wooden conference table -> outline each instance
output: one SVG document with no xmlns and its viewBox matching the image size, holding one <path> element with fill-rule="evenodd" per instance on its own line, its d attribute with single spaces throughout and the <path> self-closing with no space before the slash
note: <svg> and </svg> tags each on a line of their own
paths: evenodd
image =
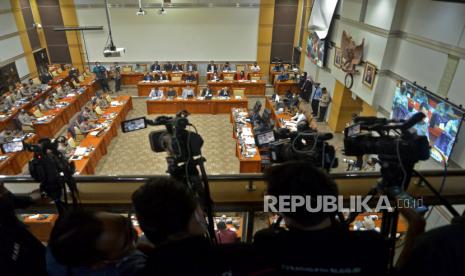
<svg viewBox="0 0 465 276">
<path fill-rule="evenodd" d="M 122 72 L 121 75 L 121 84 L 124 85 L 136 85 L 140 82 L 143 81 L 144 75 L 148 72 Z M 162 74 L 166 75 L 170 80 L 172 76 L 176 75 L 180 75 L 181 77 L 192 74 L 196 77 L 197 80 L 199 80 L 199 75 L 198 71 L 186 72 L 188 71 L 178 72 L 173 71 L 171 72 L 167 72 L 161 71 L 163 72 L 151 72 L 149 73 L 153 76 L 158 74 Z"/>
<path fill-rule="evenodd" d="M 142 81 L 138 83 L 137 82 L 138 92 L 138 96 L 149 96 L 150 92 L 153 88 L 157 87 L 164 91 L 166 96 L 166 90 L 172 88 L 173 88 L 177 91 L 177 95 L 180 95 L 183 87 L 190 86 L 194 88 L 194 93 L 197 94 L 198 92 L 198 82 L 175 81 L 156 81 L 148 82 Z"/>
<path fill-rule="evenodd" d="M 178 98 L 171 100 L 164 99 L 158 100 L 147 100 L 147 114 L 174 114 L 182 110 L 186 110 L 190 113 L 195 114 L 226 114 L 230 113 L 232 108 L 247 108 L 248 102 L 246 98 L 238 99 L 219 99 L 215 98 L 210 100 L 192 99 L 187 99 Z"/>
<path fill-rule="evenodd" d="M 269 109 L 271 112 L 271 117 L 275 124 L 278 128 L 285 128 L 284 123 L 281 122 L 281 119 L 289 121 L 292 117 L 291 114 L 290 114 L 286 112 L 278 114 L 275 109 L 274 103 L 272 101 L 269 97 L 266 97 L 265 100 L 265 108 Z"/>
<path fill-rule="evenodd" d="M 36 121 L 33 126 L 37 135 L 42 138 L 46 137 L 51 139 L 64 126 L 69 123 L 73 116 L 95 95 L 96 88 L 95 90 L 92 85 L 89 86 L 83 87 L 85 90 L 80 94 L 73 92 L 75 95 L 71 97 L 67 97 L 59 101 L 61 103 L 69 103 L 66 107 L 50 110 L 42 113 L 46 116 L 52 117 L 46 121 L 40 122 Z"/>
<path fill-rule="evenodd" d="M 122 105 L 112 106 L 105 110 L 103 116 L 97 121 L 101 123 L 107 120 L 105 117 L 111 116 L 111 125 L 99 136 L 94 136 L 89 134 L 80 142 L 79 147 L 94 148 L 87 156 L 85 156 L 80 160 L 75 160 L 76 170 L 80 175 L 87 175 L 94 174 L 98 161 L 107 153 L 107 149 L 112 139 L 117 135 L 120 124 L 126 117 L 129 111 L 133 108 L 131 96 L 119 96 L 112 100 L 122 102 Z"/>
<path fill-rule="evenodd" d="M 231 91 L 235 89 L 244 89 L 244 95 L 247 96 L 253 95 L 254 96 L 264 96 L 266 88 L 265 86 L 266 84 L 265 80 L 258 80 L 256 81 L 208 81 L 207 84 L 212 90 L 216 92 L 216 91 L 220 90 L 225 87 L 228 87 Z"/>
<path fill-rule="evenodd" d="M 276 81 L 274 84 L 274 91 L 279 95 L 285 95 L 288 90 L 289 90 L 293 93 L 300 93 L 300 89 L 298 83 L 292 80 L 287 80 L 289 81 Z"/>
<path fill-rule="evenodd" d="M 49 91 L 53 88 L 51 87 L 47 89 L 43 91 L 42 91 L 31 97 L 29 101 L 19 106 L 13 108 L 9 110 L 5 113 L 0 113 L 0 131 L 1 131 L 7 128 L 12 122 L 12 121 L 21 109 L 29 109 L 37 102 L 45 98 L 49 93 Z"/>
<path fill-rule="evenodd" d="M 252 157 L 246 157 L 242 155 L 241 150 L 241 146 L 238 138 L 236 135 L 236 122 L 233 114 L 233 110 L 231 108 L 230 113 L 230 120 L 233 125 L 233 137 L 236 141 L 236 156 L 239 160 L 240 164 L 240 173 L 260 173 L 262 170 L 261 158 L 260 153 L 258 147 L 255 146 L 256 154 Z M 247 123 L 247 127 L 251 128 L 253 133 L 253 126 L 249 123 Z M 240 112 L 247 112 L 247 108 L 243 108 Z"/>
<path fill-rule="evenodd" d="M 16 175 L 21 173 L 23 168 L 29 161 L 32 157 L 34 153 L 26 151 L 19 152 L 4 154 L 1 155 L 8 158 L 0 162 L 0 175 Z M 35 134 L 25 139 L 25 142 L 33 144 L 37 143 L 39 139 L 38 135 Z"/>
</svg>

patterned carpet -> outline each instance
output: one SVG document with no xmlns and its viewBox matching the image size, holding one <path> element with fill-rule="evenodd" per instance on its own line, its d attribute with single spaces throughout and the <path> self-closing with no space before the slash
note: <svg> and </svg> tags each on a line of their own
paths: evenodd
<svg viewBox="0 0 465 276">
<path fill-rule="evenodd" d="M 148 138 L 149 133 L 154 130 L 163 129 L 163 127 L 149 127 L 147 129 L 125 134 L 120 131 L 117 137 L 112 140 L 108 153 L 99 162 L 97 167 L 96 174 L 101 175 L 125 175 L 148 174 L 164 174 L 166 170 L 166 153 L 155 153 L 151 151 Z M 191 115 L 189 118 L 190 122 L 196 126 L 199 133 L 204 139 L 204 145 L 202 149 L 202 153 L 207 160 L 206 165 L 207 172 L 210 174 L 233 174 L 239 172 L 239 162 L 235 155 L 235 143 L 232 137 L 232 126 L 229 121 L 229 115 Z M 147 116 L 146 109 L 146 98 L 133 98 L 134 110 L 129 113 L 128 119 L 144 116 Z M 150 116 L 151 119 L 156 116 Z"/>
<path fill-rule="evenodd" d="M 149 133 L 154 130 L 165 129 L 162 127 L 149 127 L 146 129 L 130 133 L 122 133 L 119 129 L 118 136 L 113 139 L 109 147 L 108 153 L 99 161 L 96 171 L 96 175 L 133 175 L 162 174 L 166 173 L 167 166 L 166 161 L 166 153 L 156 153 L 151 151 L 148 138 Z M 205 165 L 208 174 L 234 174 L 239 173 L 239 162 L 235 155 L 235 141 L 232 137 L 232 126 L 229 120 L 229 115 L 225 114 L 223 115 L 193 115 L 189 116 L 189 121 L 196 126 L 198 133 L 204 138 L 204 145 L 201 152 L 207 161 Z M 134 109 L 128 113 L 127 119 L 135 118 L 143 116 L 147 116 L 146 107 L 146 98 L 133 97 L 133 103 Z M 136 96 L 138 90 L 134 87 L 124 87 L 121 94 Z M 249 105 L 254 105 L 256 100 L 263 100 L 263 98 L 249 98 Z M 149 118 L 155 118 L 157 115 L 150 115 Z"/>
</svg>

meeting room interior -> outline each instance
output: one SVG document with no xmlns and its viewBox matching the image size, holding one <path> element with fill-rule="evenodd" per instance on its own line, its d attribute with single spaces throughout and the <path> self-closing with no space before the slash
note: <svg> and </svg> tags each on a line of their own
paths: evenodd
<svg viewBox="0 0 465 276">
<path fill-rule="evenodd" d="M 258 241 L 257 230 L 269 228 L 287 229 L 290 234 L 298 218 L 275 209 L 267 209 L 268 196 L 289 190 L 290 195 L 306 196 L 322 173 L 336 188 L 336 193 L 344 198 L 331 220 L 341 224 L 351 232 L 374 231 L 387 243 L 386 262 L 375 274 L 387 275 L 412 269 L 416 246 L 417 237 L 453 224 L 465 216 L 465 131 L 462 127 L 465 110 L 465 1 L 411 0 L 0 0 L 0 190 L 11 196 L 25 196 L 33 201 L 27 208 L 15 208 L 15 217 L 35 239 L 47 248 L 47 254 L 56 254 L 61 218 L 65 220 L 69 210 L 81 209 L 123 215 L 142 240 L 158 248 L 144 228 L 146 224 L 136 204 L 138 193 L 154 179 L 175 180 L 195 196 L 205 228 L 204 235 L 216 245 L 233 238 L 231 243 L 250 245 Z M 348 263 L 337 263 L 340 274 L 315 261 L 308 267 L 298 257 L 293 264 L 282 264 L 278 270 L 285 276 L 300 270 L 321 275 L 354 275 L 343 269 L 358 271 L 355 275 L 375 275 Z M 104 274 L 108 265 L 90 268 L 80 263 L 73 274 L 58 273 L 63 258 L 46 256 L 46 268 L 49 275 L 140 275 L 136 273 Z M 386 198 L 394 207 L 388 211 L 377 208 L 352 210 L 352 198 Z M 458 262 L 442 269 L 444 262 L 432 260 L 436 275 L 461 275 Z M 315 167 L 314 178 L 307 169 L 287 177 L 276 169 L 285 170 L 287 164 Z M 273 181 L 283 182 L 283 188 L 273 187 Z M 85 274 L 86 268 L 103 274 Z M 210 275 L 193 270 L 191 275 Z M 373 249 L 374 257 L 384 254 Z M 12 272 L 4 275 L 30 275 Z M 440 250 L 453 250 L 443 245 Z M 297 187 L 299 180 L 307 184 Z"/>
</svg>

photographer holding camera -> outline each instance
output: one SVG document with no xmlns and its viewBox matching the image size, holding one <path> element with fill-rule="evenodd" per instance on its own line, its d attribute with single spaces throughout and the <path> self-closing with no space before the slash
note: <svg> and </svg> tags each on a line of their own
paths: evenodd
<svg viewBox="0 0 465 276">
<path fill-rule="evenodd" d="M 272 226 L 271 228 L 258 231 L 254 237 L 254 244 L 259 252 L 269 261 L 269 271 L 275 274 L 296 275 L 318 273 L 328 275 L 380 275 L 384 273 L 387 262 L 387 247 L 379 233 L 372 231 L 350 231 L 344 226 L 335 220 L 335 213 L 324 212 L 324 210 L 317 212 L 308 212 L 305 206 L 295 208 L 295 212 L 280 213 L 288 229 Z M 268 195 L 277 197 L 284 196 L 311 196 L 312 200 L 318 196 L 338 196 L 338 190 L 336 184 L 326 173 L 307 162 L 297 161 L 291 161 L 269 168 L 265 173 Z"/>
</svg>

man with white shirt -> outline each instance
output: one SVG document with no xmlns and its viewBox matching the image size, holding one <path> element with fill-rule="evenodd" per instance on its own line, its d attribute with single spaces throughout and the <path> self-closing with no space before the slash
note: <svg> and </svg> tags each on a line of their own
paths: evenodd
<svg viewBox="0 0 465 276">
<path fill-rule="evenodd" d="M 182 97 L 183 99 L 192 98 L 195 96 L 194 93 L 194 91 L 192 87 L 190 86 L 188 86 L 184 88 L 182 92 Z"/>
<path fill-rule="evenodd" d="M 253 66 L 250 67 L 250 70 L 253 72 L 259 72 L 261 70 L 259 64 L 258 66 L 257 62 L 254 62 Z"/>
<path fill-rule="evenodd" d="M 161 90 L 157 87 L 156 88 L 152 88 L 151 93 L 150 91 L 149 97 L 152 99 L 159 99 L 163 98 L 163 91 Z"/>
</svg>

